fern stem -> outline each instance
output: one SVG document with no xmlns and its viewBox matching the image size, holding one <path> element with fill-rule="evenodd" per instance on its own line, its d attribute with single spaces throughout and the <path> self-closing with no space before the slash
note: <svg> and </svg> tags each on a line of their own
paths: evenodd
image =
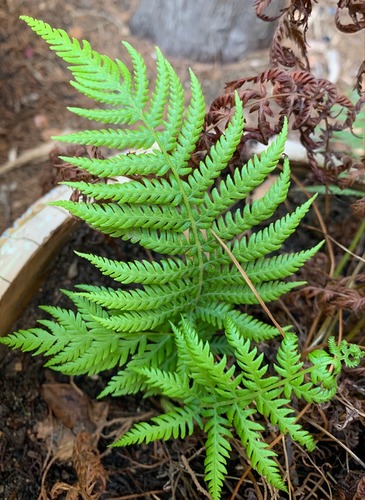
<svg viewBox="0 0 365 500">
<path fill-rule="evenodd" d="M 307 368 L 301 370 L 293 375 L 287 374 L 287 377 L 269 385 L 264 388 L 254 389 L 250 389 L 249 399 L 247 395 L 241 396 L 237 395 L 228 400 L 220 401 L 209 403 L 204 403 L 204 408 L 212 408 L 216 409 L 228 407 L 227 406 L 228 403 L 230 406 L 234 405 L 245 406 L 250 404 L 257 399 L 257 397 L 264 395 L 276 389 L 283 387 L 286 383 L 291 382 L 293 386 L 297 378 L 302 379 L 303 376 L 308 375 L 315 371 L 319 368 L 314 365 Z M 302 413 L 300 413 L 297 418 L 298 419 L 301 417 Z M 297 410 L 293 409 L 293 413 Z"/>
<path fill-rule="evenodd" d="M 180 192 L 182 195 L 183 202 L 187 211 L 188 217 L 191 224 L 191 228 L 197 248 L 197 254 L 199 265 L 199 275 L 198 290 L 196 296 L 196 300 L 198 300 L 201 294 L 203 285 L 203 279 L 204 265 L 202 248 L 199 241 L 199 231 L 194 217 L 191 208 L 190 202 L 188 197 L 184 189 L 184 187 L 180 177 L 173 164 L 171 161 L 170 156 L 164 149 L 161 149 L 161 144 L 156 136 L 156 141 L 168 163 L 177 183 L 178 183 Z"/>
<path fill-rule="evenodd" d="M 141 120 L 154 138 L 168 165 L 178 185 L 191 225 L 191 229 L 194 237 L 197 248 L 197 254 L 199 265 L 199 275 L 198 290 L 196 296 L 196 300 L 198 300 L 201 294 L 203 285 L 203 279 L 204 265 L 202 248 L 199 241 L 199 231 L 191 209 L 190 201 L 184 189 L 180 176 L 176 170 L 170 156 L 163 146 L 161 141 L 156 133 L 154 128 L 145 120 L 145 112 L 134 105 L 134 101 L 130 100 L 133 106 L 139 114 Z"/>
</svg>

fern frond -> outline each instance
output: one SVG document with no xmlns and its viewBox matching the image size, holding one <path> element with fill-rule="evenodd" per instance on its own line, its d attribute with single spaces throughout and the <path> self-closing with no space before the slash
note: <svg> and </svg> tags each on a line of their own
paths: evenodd
<svg viewBox="0 0 365 500">
<path fill-rule="evenodd" d="M 243 210 L 239 209 L 233 214 L 229 211 L 222 217 L 213 222 L 213 229 L 219 237 L 225 240 L 230 240 L 235 236 L 244 232 L 264 221 L 269 219 L 275 212 L 280 203 L 284 202 L 287 196 L 290 180 L 290 172 L 288 159 L 284 160 L 284 169 L 278 179 L 265 194 L 262 198 L 253 202 L 251 206 L 247 204 Z"/>
<path fill-rule="evenodd" d="M 64 184 L 98 200 L 112 200 L 121 204 L 125 203 L 134 204 L 153 204 L 177 206 L 181 203 L 182 195 L 173 179 L 169 182 L 164 179 L 144 179 L 140 182 L 135 181 L 124 183 L 106 184 L 102 183 L 92 184 L 85 182 L 64 182 Z"/>
<path fill-rule="evenodd" d="M 290 399 L 293 389 L 295 392 L 295 387 L 302 385 L 304 378 L 304 374 L 301 373 L 301 369 L 304 363 L 300 361 L 301 356 L 298 350 L 298 340 L 296 334 L 286 334 L 278 350 L 276 359 L 278 364 L 273 364 L 276 372 L 281 375 L 284 381 L 284 386 L 283 391 L 286 398 Z M 296 396 L 301 397 L 301 392 L 299 395 L 296 391 Z"/>
<path fill-rule="evenodd" d="M 262 282 L 276 280 L 290 276 L 296 271 L 319 250 L 323 244 L 323 241 L 313 248 L 299 252 L 288 254 L 279 255 L 271 258 L 267 258 L 263 257 L 253 261 L 243 263 L 241 267 L 245 272 L 253 284 L 258 284 Z M 210 271 L 211 277 L 206 280 L 206 290 L 220 289 L 223 287 L 232 285 L 241 286 L 247 284 L 239 270 L 228 264 L 225 265 L 218 265 L 215 270 Z"/>
<path fill-rule="evenodd" d="M 177 285 L 171 284 L 163 286 L 157 285 L 150 285 L 143 290 L 136 290 L 126 291 L 103 287 L 97 287 L 90 285 L 78 285 L 78 288 L 85 291 L 79 293 L 79 295 L 108 309 L 116 309 L 120 311 L 143 311 L 160 308 L 165 305 L 178 300 L 184 301 L 184 296 L 188 293 L 195 295 L 198 285 L 193 283 L 186 284 L 186 288 Z"/>
<path fill-rule="evenodd" d="M 74 341 L 75 337 L 81 336 L 82 340 L 87 333 L 87 329 L 81 315 L 77 313 L 56 307 L 46 306 L 41 307 L 59 322 L 44 319 L 37 322 L 50 331 L 40 328 L 33 328 L 26 331 L 21 330 L 0 340 L 1 342 L 13 348 L 20 348 L 24 351 L 35 351 L 33 355 L 42 354 L 52 356 L 63 351 L 67 347 L 69 343 Z M 87 346 L 88 341 L 83 340 Z"/>
<path fill-rule="evenodd" d="M 148 149 L 154 144 L 155 140 L 151 135 L 149 130 L 143 127 L 140 127 L 136 130 L 119 130 L 109 129 L 85 130 L 81 132 L 77 132 L 54 137 L 55 140 L 75 144 L 99 146 L 104 146 L 120 150 L 124 150 L 128 147 L 138 149 Z"/>
<path fill-rule="evenodd" d="M 159 390 L 159 393 L 171 398 L 184 400 L 188 400 L 189 387 L 188 378 L 177 373 L 168 372 L 157 368 L 149 368 L 145 367 L 137 367 L 132 369 L 139 374 L 144 376 L 147 380 L 147 385 Z"/>
<path fill-rule="evenodd" d="M 236 111 L 224 134 L 209 151 L 209 154 L 204 162 L 200 162 L 199 168 L 195 169 L 188 179 L 191 190 L 189 194 L 190 203 L 202 203 L 204 195 L 231 159 L 241 139 L 244 125 L 242 104 L 237 94 L 235 100 Z"/>
<path fill-rule="evenodd" d="M 274 142 L 270 144 L 266 151 L 261 154 L 260 159 L 256 156 L 251 160 L 241 169 L 235 169 L 233 175 L 228 175 L 226 179 L 221 181 L 219 185 L 219 191 L 216 187 L 210 193 L 206 193 L 204 197 L 204 204 L 200 205 L 200 210 L 201 216 L 212 221 L 220 214 L 224 212 L 237 202 L 243 199 L 256 187 L 261 184 L 267 175 L 275 169 L 281 156 L 284 151 L 288 128 L 287 121 L 284 121 L 283 129 Z"/>
<path fill-rule="evenodd" d="M 254 284 L 259 283 L 263 281 L 276 280 L 290 276 L 300 268 L 323 246 L 323 242 L 320 242 L 319 244 L 308 250 L 286 254 L 279 255 L 271 258 L 260 258 L 254 261 L 243 263 L 242 267 Z"/>
<path fill-rule="evenodd" d="M 360 363 L 361 359 L 365 357 L 365 353 L 355 344 L 349 344 L 346 340 L 342 340 L 339 345 L 336 342 L 334 337 L 330 337 L 328 340 L 328 346 L 330 353 L 335 357 L 334 363 L 335 369 L 335 373 L 338 374 L 340 369 L 339 363 L 343 362 L 347 367 L 352 368 L 356 366 Z M 315 355 L 313 359 L 319 359 Z"/>
<path fill-rule="evenodd" d="M 127 150 L 151 148 L 146 152 L 136 151 L 103 159 L 61 157 L 67 162 L 99 178 L 112 177 L 112 183 L 65 182 L 92 200 L 85 202 L 60 201 L 55 203 L 104 233 L 139 245 L 162 255 L 151 254 L 151 261 L 118 262 L 105 257 L 77 252 L 105 274 L 121 284 L 137 284 L 129 289 L 81 284 L 76 291 L 63 291 L 73 302 L 77 312 L 51 307 L 43 308 L 53 319 L 41 319 L 37 328 L 22 330 L 0 340 L 5 345 L 48 356 L 47 366 L 68 374 L 95 373 L 115 367 L 118 371 L 100 395 L 158 394 L 177 399 L 181 405 L 147 423 L 139 423 L 116 442 L 118 446 L 187 436 L 197 423 L 207 434 L 205 469 L 206 479 L 212 499 L 220 498 L 231 446 L 232 428 L 238 434 L 253 467 L 275 487 L 286 490 L 275 457 L 262 436 L 265 427 L 257 421 L 267 419 L 282 432 L 311 450 L 315 441 L 297 422 L 290 403 L 293 395 L 311 402 L 327 401 L 335 394 L 342 363 L 354 367 L 361 359 L 361 351 L 344 343 L 329 342 L 329 353 L 319 349 L 309 354 L 309 364 L 301 360 L 296 336 L 289 332 L 290 327 L 277 328 L 242 312 L 244 306 L 257 303 L 257 298 L 233 262 L 231 251 L 264 302 L 274 300 L 304 282 L 280 281 L 296 272 L 321 246 L 284 255 L 268 255 L 278 252 L 306 214 L 314 198 L 267 226 L 262 226 L 288 197 L 290 165 L 285 159 L 283 170 L 274 184 L 260 199 L 249 204 L 245 198 L 274 171 L 283 154 L 288 127 L 287 119 L 280 134 L 261 155 L 238 167 L 229 164 L 242 138 L 244 120 L 241 99 L 236 95 L 231 119 L 220 138 L 196 166 L 195 157 L 206 114 L 204 96 L 196 76 L 190 71 L 191 99 L 185 113 L 184 88 L 176 73 L 160 51 L 156 49 L 157 78 L 151 89 L 144 59 L 129 43 L 123 43 L 133 66 L 131 72 L 124 63 L 93 51 L 87 40 L 81 43 L 43 22 L 23 15 L 22 19 L 69 65 L 75 88 L 101 105 L 99 109 L 68 108 L 79 116 L 106 124 L 104 129 L 73 133 L 59 138 L 65 142 Z M 268 341 L 280 333 L 285 333 L 272 369 L 253 342 Z M 124 182 L 119 176 L 130 176 L 130 182 Z"/>
<path fill-rule="evenodd" d="M 125 446 L 133 444 L 138 444 L 143 442 L 148 443 L 160 439 L 167 440 L 172 437 L 176 438 L 180 437 L 184 438 L 185 436 L 193 433 L 195 424 L 198 423 L 196 417 L 197 412 L 195 406 L 189 407 L 187 406 L 183 408 L 175 407 L 173 411 L 152 418 L 153 425 L 144 422 L 136 424 L 133 428 L 121 437 L 113 446 Z"/>
<path fill-rule="evenodd" d="M 119 374 L 112 377 L 98 397 L 100 399 L 110 395 L 114 397 L 119 397 L 127 395 L 136 394 L 141 391 L 145 390 L 147 387 L 146 382 L 145 384 L 146 379 L 144 376 L 137 373 L 133 370 L 127 368 L 117 373 Z"/>
<path fill-rule="evenodd" d="M 182 302 L 181 304 L 174 304 L 171 306 L 164 306 L 152 312 L 150 311 L 128 311 L 123 314 L 113 314 L 106 318 L 95 316 L 94 319 L 99 325 L 117 332 L 133 332 L 149 331 L 154 329 L 160 325 L 171 319 L 175 321 L 186 307 L 186 302 Z"/>
<path fill-rule="evenodd" d="M 213 500 L 219 500 L 224 478 L 227 473 L 226 464 L 230 454 L 231 448 L 229 440 L 232 436 L 230 429 L 230 422 L 225 418 L 218 414 L 215 409 L 204 412 L 204 417 L 208 419 L 204 429 L 207 434 L 207 439 L 205 443 L 206 453 L 206 457 L 204 462 L 205 468 L 205 479 L 209 487 L 209 492 L 211 493 Z"/>
<path fill-rule="evenodd" d="M 175 149 L 171 152 L 171 161 L 173 175 L 181 177 L 191 172 L 191 167 L 188 166 L 188 162 L 194 150 L 202 129 L 205 117 L 205 102 L 200 83 L 191 69 L 190 72 L 191 88 L 192 96 L 185 118 L 180 128 L 179 134 L 177 138 Z"/>
<path fill-rule="evenodd" d="M 189 221 L 186 215 L 182 214 L 172 206 L 166 207 L 162 210 L 159 206 L 143 205 L 133 208 L 123 205 L 109 204 L 105 203 L 101 205 L 74 202 L 65 200 L 56 202 L 50 204 L 66 209 L 74 215 L 82 218 L 90 225 L 102 231 L 106 234 L 110 234 L 116 237 L 125 234 L 125 229 L 142 227 L 147 228 L 171 230 L 181 233 L 189 227 Z"/>
<path fill-rule="evenodd" d="M 57 370 L 61 369 L 57 365 L 61 365 L 62 372 L 74 375 L 86 373 L 90 375 L 116 366 L 125 364 L 129 355 L 134 353 L 141 341 L 140 336 L 123 340 L 113 335 L 110 330 L 89 327 L 80 314 L 75 314 L 71 311 L 54 307 L 41 307 L 59 321 L 57 323 L 46 320 L 39 320 L 41 324 L 57 334 L 57 344 L 43 352 L 46 356 L 53 356 L 45 365 Z"/>
<path fill-rule="evenodd" d="M 27 330 L 20 330 L 0 339 L 1 343 L 15 349 L 20 349 L 25 352 L 34 351 L 34 355 L 41 354 L 47 351 L 56 345 L 58 350 L 62 350 L 63 344 L 59 345 L 57 342 L 57 336 L 41 328 L 32 328 Z M 67 332 L 65 329 L 64 332 L 67 336 Z"/>
<path fill-rule="evenodd" d="M 303 430 L 301 426 L 296 422 L 296 418 L 291 409 L 283 407 L 291 401 L 284 399 L 278 399 L 278 390 L 274 390 L 272 394 L 269 392 L 262 394 L 256 399 L 257 409 L 259 413 L 269 418 L 273 425 L 277 424 L 280 430 L 284 434 L 290 434 L 293 440 L 301 444 L 306 446 L 308 450 L 313 451 L 316 445 L 313 437 L 308 432 Z"/>
<path fill-rule="evenodd" d="M 143 109 L 146 105 L 148 101 L 149 95 L 149 84 L 147 76 L 147 68 L 145 63 L 140 53 L 134 49 L 128 42 L 124 41 L 122 43 L 127 50 L 131 58 L 133 64 L 134 76 L 133 81 L 134 87 L 131 95 L 131 99 L 133 102 L 133 106 L 138 109 Z"/>
<path fill-rule="evenodd" d="M 258 303 L 257 297 L 248 285 L 241 286 L 238 292 L 236 286 L 227 285 L 216 291 L 210 291 L 208 286 L 205 294 L 208 299 L 219 300 L 233 304 L 253 304 Z M 289 282 L 271 281 L 262 283 L 256 285 L 256 289 L 261 298 L 265 302 L 273 301 L 277 299 L 282 295 L 296 287 L 307 283 L 305 282 Z"/>
<path fill-rule="evenodd" d="M 130 74 L 126 67 L 119 61 L 114 62 L 106 56 L 92 50 L 89 43 L 83 40 L 83 46 L 74 38 L 71 39 L 64 30 L 52 28 L 50 25 L 42 21 L 34 19 L 28 16 L 20 16 L 31 28 L 50 45 L 50 49 L 56 52 L 58 56 L 71 65 L 69 68 L 71 70 L 76 81 L 71 83 L 80 91 L 101 102 L 111 102 L 115 105 L 125 105 L 129 103 L 129 97 L 131 81 Z M 88 89 L 92 90 L 93 96 L 89 95 Z M 121 76 L 124 81 L 121 81 Z"/>
<path fill-rule="evenodd" d="M 186 264 L 182 260 L 164 259 L 158 262 L 155 261 L 151 262 L 145 260 L 130 262 L 125 262 L 113 260 L 104 257 L 100 257 L 92 254 L 87 254 L 79 252 L 74 252 L 78 255 L 90 261 L 96 267 L 101 270 L 104 275 L 112 277 L 115 281 L 127 284 L 131 283 L 150 284 L 157 284 L 161 285 L 185 279 L 186 280 L 198 274 L 198 269 Z"/>
<path fill-rule="evenodd" d="M 242 313 L 234 309 L 232 304 L 224 304 L 217 301 L 201 301 L 195 312 L 197 318 L 206 322 L 212 325 L 219 330 L 224 327 L 228 315 L 235 323 L 236 327 L 244 338 L 256 341 L 263 340 L 268 340 L 280 334 L 279 329 L 258 320 L 252 316 L 245 313 Z"/>
<path fill-rule="evenodd" d="M 93 159 L 82 157 L 74 157 L 60 156 L 61 159 L 67 163 L 83 169 L 94 175 L 101 177 L 99 178 L 110 177 L 117 177 L 127 175 L 152 175 L 161 176 L 166 174 L 170 166 L 166 163 L 164 155 L 157 149 L 150 153 L 138 154 L 132 153 L 119 155 L 105 159 Z"/>
<path fill-rule="evenodd" d="M 125 109 L 121 108 L 111 109 L 87 109 L 75 107 L 68 107 L 67 109 L 71 112 L 77 115 L 87 119 L 103 123 L 104 124 L 113 124 L 115 125 L 120 123 L 125 124 L 134 124 L 139 118 L 139 114 L 137 111 L 130 108 Z"/>
<path fill-rule="evenodd" d="M 315 385 L 310 382 L 304 382 L 305 378 L 305 373 L 302 369 L 304 363 L 300 360 L 301 356 L 298 349 L 298 339 L 296 335 L 291 333 L 287 333 L 282 341 L 277 353 L 276 359 L 277 363 L 274 364 L 275 371 L 281 376 L 284 396 L 290 400 L 293 391 L 297 398 L 303 398 L 308 402 L 322 402 L 329 399 L 329 393 L 320 387 Z"/>
<path fill-rule="evenodd" d="M 86 374 L 91 375 L 125 364 L 127 357 L 137 349 L 140 339 L 125 340 L 114 338 L 109 334 L 104 336 L 96 335 L 91 331 L 87 339 L 79 339 L 71 341 L 59 354 L 55 356 L 44 365 L 65 374 L 74 375 Z"/>
<path fill-rule="evenodd" d="M 238 331 L 242 338 L 247 339 L 258 342 L 264 340 L 269 340 L 277 336 L 281 333 L 275 326 L 260 321 L 253 317 L 249 315 L 243 314 L 233 310 L 228 316 L 234 323 Z M 291 330 L 292 327 L 290 325 L 282 328 L 282 331 L 286 332 Z"/>
<path fill-rule="evenodd" d="M 253 468 L 258 471 L 261 475 L 265 476 L 272 485 L 281 490 L 287 491 L 286 485 L 281 477 L 279 467 L 273 458 L 277 456 L 275 452 L 269 449 L 268 445 L 263 441 L 260 433 L 263 429 L 262 425 L 249 418 L 256 412 L 253 410 L 244 410 L 234 403 L 227 414 L 230 423 L 234 424 L 236 430 L 247 453 L 249 459 Z"/>
<path fill-rule="evenodd" d="M 232 356 L 234 353 L 234 351 L 227 341 L 225 336 L 213 336 L 215 337 L 209 339 L 209 343 L 211 351 L 214 355 L 221 355 Z"/>
<path fill-rule="evenodd" d="M 165 233 L 165 232 L 159 230 L 138 228 L 129 228 L 131 229 L 126 229 L 122 237 L 123 240 L 131 241 L 133 243 L 138 243 L 145 248 L 162 254 L 179 255 L 183 254 L 187 255 L 196 253 L 196 248 L 192 246 L 191 242 L 187 239 L 187 235 L 176 232 Z"/>
<path fill-rule="evenodd" d="M 308 210 L 315 197 L 302 204 L 294 212 L 283 217 L 263 230 L 252 234 L 247 242 L 245 237 L 239 241 L 235 240 L 232 251 L 239 262 L 244 262 L 253 260 L 261 257 L 267 254 L 280 249 L 284 241 L 293 233 Z"/>
<path fill-rule="evenodd" d="M 78 294 L 72 291 L 66 290 L 61 289 L 60 291 L 68 297 L 74 304 L 77 308 L 78 312 L 82 315 L 83 320 L 89 329 L 92 329 L 98 331 L 105 331 L 101 329 L 99 324 L 95 322 L 94 318 L 95 316 L 103 318 L 107 318 L 108 314 L 102 307 L 97 304 L 91 302 L 82 297 L 78 296 Z"/>
<path fill-rule="evenodd" d="M 162 150 L 169 152 L 173 151 L 176 147 L 179 133 L 181 129 L 183 121 L 183 116 L 185 107 L 184 98 L 184 89 L 179 78 L 178 77 L 169 62 L 165 59 L 165 64 L 168 71 L 170 84 L 169 93 L 169 97 L 167 109 L 167 119 L 163 122 L 165 128 L 159 137 L 160 142 L 159 143 Z"/>
<path fill-rule="evenodd" d="M 173 326 L 173 330 L 175 335 L 175 339 L 179 357 L 190 373 L 191 378 L 197 383 L 203 386 L 210 387 L 218 387 L 224 390 L 234 390 L 239 383 L 239 377 L 233 380 L 232 379 L 234 372 L 234 366 L 226 370 L 227 361 L 225 355 L 219 363 L 216 363 L 208 342 L 204 343 L 199 338 L 195 330 L 184 320 L 182 320 L 181 330 Z"/>
<path fill-rule="evenodd" d="M 172 337 L 168 335 L 163 336 L 154 335 L 152 339 L 144 334 L 135 333 L 135 337 L 139 339 L 138 349 L 131 349 L 127 352 L 130 359 L 125 370 L 121 371 L 113 377 L 99 397 L 103 397 L 110 394 L 114 396 L 119 396 L 136 393 L 147 388 L 146 376 L 137 372 L 144 368 L 171 370 L 174 366 L 175 354 L 173 351 L 173 344 Z M 129 333 L 124 341 L 128 347 L 128 341 Z"/>
</svg>

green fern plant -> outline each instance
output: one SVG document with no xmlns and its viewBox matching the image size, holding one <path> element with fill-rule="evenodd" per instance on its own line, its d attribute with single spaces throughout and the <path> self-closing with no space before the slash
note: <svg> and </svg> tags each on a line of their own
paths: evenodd
<svg viewBox="0 0 365 500">
<path fill-rule="evenodd" d="M 349 346 L 344 341 L 338 347 L 332 338 L 329 343 L 330 354 L 318 349 L 309 355 L 310 367 L 304 369 L 298 351 L 298 340 L 295 334 L 287 332 L 278 350 L 274 368 L 276 375 L 267 376 L 269 366 L 263 363 L 264 354 L 258 354 L 256 346 L 252 348 L 250 340 L 243 338 L 234 321 L 227 316 L 225 337 L 233 352 L 237 364 L 227 368 L 227 359 L 224 355 L 220 362 L 215 361 L 209 342 L 204 342 L 189 322 L 182 320 L 180 327 L 173 327 L 177 352 L 177 370 L 173 372 L 157 368 L 140 367 L 134 370 L 145 377 L 149 388 L 184 403 L 183 409 L 178 405 L 165 414 L 152 418 L 152 423 L 138 423 L 113 446 L 123 446 L 160 439 L 167 439 L 193 433 L 195 423 L 203 429 L 207 435 L 206 446 L 205 473 L 210 493 L 214 499 L 219 499 L 231 447 L 229 439 L 233 435 L 230 429 L 234 428 L 246 450 L 252 466 L 278 489 L 287 490 L 275 459 L 276 453 L 268 447 L 262 437 L 263 425 L 253 418 L 257 414 L 266 417 L 284 434 L 311 450 L 315 448 L 314 438 L 296 422 L 296 416 L 288 406 L 293 394 L 310 402 L 320 403 L 329 400 L 336 392 L 336 378 L 341 369 L 341 361 L 345 361 L 348 366 L 356 366 L 360 360 L 360 352 L 357 346 Z M 309 381 L 303 382 L 307 375 Z"/>
<path fill-rule="evenodd" d="M 199 425 L 207 434 L 205 470 L 209 491 L 214 499 L 220 498 L 233 428 L 239 436 L 252 466 L 277 488 L 285 489 L 273 451 L 269 449 L 262 434 L 265 427 L 255 419 L 257 414 L 267 418 L 284 433 L 313 450 L 314 439 L 297 424 L 289 404 L 293 395 L 315 402 L 327 400 L 336 392 L 336 378 L 343 360 L 349 366 L 359 361 L 360 353 L 356 347 L 330 345 L 331 356 L 320 350 L 310 355 L 311 367 L 305 368 L 298 352 L 296 336 L 286 327 L 280 333 L 285 333 L 274 368 L 276 375 L 267 376 L 269 367 L 252 343 L 271 339 L 280 334 L 279 329 L 242 312 L 238 306 L 275 300 L 303 282 L 284 281 L 313 256 L 320 246 L 294 253 L 273 255 L 296 229 L 313 200 L 308 201 L 291 213 L 262 229 L 253 230 L 272 216 L 287 196 L 291 175 L 287 159 L 278 179 L 262 198 L 242 208 L 236 206 L 275 169 L 283 153 L 287 132 L 286 121 L 276 141 L 260 156 L 218 181 L 222 172 L 227 166 L 242 136 L 244 122 L 241 102 L 237 94 L 234 115 L 221 138 L 195 169 L 189 161 L 195 149 L 205 118 L 205 103 L 199 82 L 191 70 L 191 101 L 185 113 L 183 87 L 172 67 L 157 48 L 157 76 L 153 93 L 150 88 L 143 59 L 128 43 L 124 43 L 133 64 L 132 74 L 120 60 L 113 60 L 92 50 L 88 42 L 81 43 L 42 21 L 21 17 L 68 64 L 75 80 L 70 83 L 80 92 L 106 106 L 100 109 L 69 108 L 74 114 L 109 125 L 106 129 L 79 132 L 56 138 L 65 142 L 114 148 L 153 149 L 148 152 L 123 154 L 105 159 L 62 157 L 66 161 L 100 178 L 125 175 L 133 177 L 132 182 L 111 184 L 79 182 L 65 183 L 93 199 L 87 202 L 58 201 L 55 205 L 66 209 L 103 233 L 139 244 L 162 255 L 154 261 L 119 262 L 94 255 L 77 253 L 117 282 L 114 288 L 78 284 L 77 291 L 63 291 L 75 304 L 76 312 L 46 305 L 42 308 L 54 318 L 39 320 L 40 327 L 18 331 L 0 341 L 11 347 L 49 356 L 46 365 L 67 375 L 92 374 L 113 368 L 119 369 L 100 396 L 118 396 L 144 391 L 146 395 L 162 394 L 177 401 L 172 411 L 133 428 L 115 444 L 121 446 L 138 442 L 183 437 Z M 135 289 L 118 288 L 117 283 L 140 285 Z"/>
</svg>

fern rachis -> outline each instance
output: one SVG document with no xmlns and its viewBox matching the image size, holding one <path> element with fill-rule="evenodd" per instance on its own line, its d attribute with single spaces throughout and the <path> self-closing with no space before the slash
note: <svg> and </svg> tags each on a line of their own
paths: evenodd
<svg viewBox="0 0 365 500">
<path fill-rule="evenodd" d="M 67 62 L 74 78 L 72 85 L 91 99 L 109 107 L 97 109 L 68 108 L 78 115 L 113 127 L 70 134 L 57 139 L 67 142 L 121 149 L 158 147 L 144 153 L 130 153 L 104 159 L 63 157 L 67 162 L 101 178 L 128 175 L 134 178 L 130 183 L 98 184 L 83 182 L 65 183 L 93 199 L 86 202 L 61 201 L 56 203 L 103 233 L 139 244 L 162 255 L 160 260 L 121 262 L 90 254 L 78 253 L 119 285 L 139 284 L 136 289 L 79 285 L 76 291 L 64 291 L 74 303 L 76 312 L 53 307 L 44 307 L 54 320 L 40 320 L 40 327 L 14 333 L 0 341 L 6 345 L 49 356 L 48 366 L 67 374 L 96 373 L 113 367 L 119 370 L 101 394 L 118 396 L 144 391 L 148 394 L 162 394 L 177 401 L 172 410 L 145 423 L 137 424 L 115 444 L 125 445 L 192 434 L 196 424 L 207 434 L 205 469 L 209 491 L 214 499 L 220 498 L 233 431 L 238 435 L 253 467 L 277 488 L 285 489 L 273 452 L 262 437 L 265 427 L 252 418 L 254 414 L 266 417 L 284 433 L 313 450 L 314 439 L 300 427 L 288 405 L 293 394 L 313 402 L 328 400 L 334 393 L 341 362 L 357 364 L 360 352 L 330 344 L 331 355 L 318 350 L 310 355 L 311 367 L 304 369 L 299 359 L 297 339 L 287 328 L 271 374 L 252 342 L 268 341 L 279 334 L 279 330 L 241 311 L 239 305 L 257 303 L 257 297 L 218 240 L 222 240 L 247 275 L 263 301 L 272 301 L 302 282 L 283 282 L 313 256 L 320 246 L 285 255 L 273 255 L 296 229 L 310 207 L 312 199 L 264 229 L 255 227 L 274 215 L 277 208 L 287 197 L 290 173 L 289 164 L 285 159 L 282 174 L 262 198 L 243 208 L 237 207 L 276 167 L 283 153 L 287 131 L 287 122 L 278 138 L 259 156 L 220 179 L 242 137 L 244 124 L 242 102 L 236 94 L 234 114 L 223 135 L 195 169 L 190 161 L 201 132 L 205 116 L 204 98 L 197 77 L 190 71 L 192 97 L 185 114 L 183 86 L 168 61 L 156 49 L 157 75 L 154 89 L 151 93 L 144 59 L 127 43 L 123 43 L 132 61 L 133 73 L 119 60 L 114 61 L 92 50 L 88 42 L 81 44 L 61 30 L 53 29 L 46 23 L 24 16 L 23 20 Z M 245 231 L 251 233 L 249 237 L 236 238 Z M 336 357 L 335 370 L 328 370 Z"/>
</svg>

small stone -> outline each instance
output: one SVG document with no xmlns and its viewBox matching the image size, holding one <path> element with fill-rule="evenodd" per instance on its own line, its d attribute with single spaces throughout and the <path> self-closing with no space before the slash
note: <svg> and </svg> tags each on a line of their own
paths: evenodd
<svg viewBox="0 0 365 500">
<path fill-rule="evenodd" d="M 78 263 L 75 259 L 70 265 L 68 269 L 67 274 L 68 279 L 72 280 L 76 278 L 78 274 Z"/>
</svg>

